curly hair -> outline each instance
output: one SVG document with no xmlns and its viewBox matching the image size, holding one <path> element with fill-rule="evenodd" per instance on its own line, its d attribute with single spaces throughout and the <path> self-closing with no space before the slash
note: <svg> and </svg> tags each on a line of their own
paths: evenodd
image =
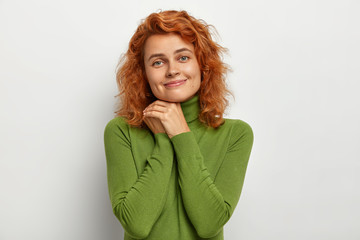
<svg viewBox="0 0 360 240">
<path fill-rule="evenodd" d="M 226 87 L 225 78 L 227 73 L 231 68 L 221 60 L 222 54 L 228 50 L 215 42 L 211 38 L 210 28 L 215 28 L 201 19 L 196 19 L 183 10 L 183 11 L 168 10 L 150 14 L 147 18 L 143 20 L 130 40 L 127 52 L 121 56 L 116 72 L 116 79 L 119 92 L 115 97 L 120 97 L 119 105 L 115 112 L 117 116 L 125 117 L 129 125 L 137 127 L 146 127 L 142 119 L 143 115 L 143 110 L 156 99 L 151 90 L 147 80 L 143 58 L 144 58 L 144 46 L 146 41 L 151 35 L 173 33 L 180 35 L 182 39 L 194 45 L 195 53 L 201 72 L 201 85 L 198 93 L 200 104 L 199 120 L 209 126 L 216 128 L 223 123 L 223 114 L 228 104 L 226 97 L 230 92 Z"/>
</svg>

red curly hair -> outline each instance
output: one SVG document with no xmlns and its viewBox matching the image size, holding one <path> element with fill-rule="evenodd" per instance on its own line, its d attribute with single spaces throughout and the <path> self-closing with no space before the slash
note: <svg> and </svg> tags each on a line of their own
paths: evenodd
<svg viewBox="0 0 360 240">
<path fill-rule="evenodd" d="M 222 54 L 228 50 L 212 40 L 210 32 L 210 27 L 215 28 L 211 25 L 206 24 L 203 20 L 192 17 L 185 11 L 168 10 L 150 14 L 138 27 L 135 33 L 130 40 L 128 50 L 121 58 L 117 66 L 116 77 L 119 93 L 116 97 L 120 97 L 119 107 L 115 112 L 117 116 L 124 116 L 129 124 L 136 127 L 146 127 L 142 119 L 143 115 L 143 110 L 157 98 L 152 93 L 146 77 L 145 68 L 143 59 L 144 55 L 144 45 L 149 36 L 156 34 L 160 34 L 175 33 L 180 35 L 182 39 L 194 45 L 195 53 L 201 72 L 201 83 L 199 91 L 200 109 L 199 120 L 209 126 L 216 128 L 223 123 L 223 113 L 228 104 L 226 97 L 230 92 L 226 87 L 225 78 L 227 73 L 230 69 L 227 64 L 223 63 L 221 59 Z"/>
</svg>

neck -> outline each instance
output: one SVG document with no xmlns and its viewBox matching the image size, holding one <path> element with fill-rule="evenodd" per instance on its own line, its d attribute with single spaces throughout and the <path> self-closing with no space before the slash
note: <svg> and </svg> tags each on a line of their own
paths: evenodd
<svg viewBox="0 0 360 240">
<path fill-rule="evenodd" d="M 193 97 L 186 101 L 181 103 L 182 110 L 187 123 L 191 122 L 198 118 L 198 116 L 200 112 L 199 96 L 197 95 L 193 96 Z"/>
</svg>

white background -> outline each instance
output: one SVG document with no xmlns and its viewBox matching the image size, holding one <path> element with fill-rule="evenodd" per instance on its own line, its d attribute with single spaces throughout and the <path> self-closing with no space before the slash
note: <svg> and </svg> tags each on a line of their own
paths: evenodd
<svg viewBox="0 0 360 240">
<path fill-rule="evenodd" d="M 122 227 L 112 212 L 106 183 L 106 164 L 103 143 L 103 131 L 106 124 L 113 116 L 116 95 L 115 68 L 121 53 L 125 52 L 129 41 L 141 19 L 160 9 L 187 10 L 190 14 L 215 26 L 219 33 L 218 42 L 230 50 L 225 60 L 234 70 L 228 77 L 228 83 L 235 96 L 226 117 L 243 119 L 252 126 L 255 139 L 242 194 L 233 216 L 225 226 L 225 239 L 264 240 L 342 239 L 351 240 L 360 239 L 360 151 L 360 96 L 360 50 L 360 1 L 341 0 L 207 1 L 126 1 L 104 0 L 100 1 L 78 0 L 49 1 L 45 0 L 0 0 L 0 200 L 0 239 L 75 240 L 123 239 Z"/>
</svg>

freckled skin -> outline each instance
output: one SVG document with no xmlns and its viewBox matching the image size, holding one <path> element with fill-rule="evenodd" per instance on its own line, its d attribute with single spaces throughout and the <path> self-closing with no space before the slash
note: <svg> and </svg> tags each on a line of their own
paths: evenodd
<svg viewBox="0 0 360 240">
<path fill-rule="evenodd" d="M 146 75 L 151 89 L 153 93 L 158 99 L 170 102 L 183 102 L 194 96 L 199 91 L 201 80 L 201 71 L 195 55 L 194 45 L 185 41 L 178 34 L 167 34 L 163 35 L 157 34 L 149 37 L 146 42 L 144 48 L 144 62 Z M 181 84 L 180 86 L 168 87 L 164 84 L 176 80 L 182 80 L 186 79 L 185 83 Z M 162 56 L 157 56 L 150 59 L 148 58 L 154 54 L 162 54 Z M 184 48 L 188 49 L 177 53 L 174 51 Z"/>
</svg>

